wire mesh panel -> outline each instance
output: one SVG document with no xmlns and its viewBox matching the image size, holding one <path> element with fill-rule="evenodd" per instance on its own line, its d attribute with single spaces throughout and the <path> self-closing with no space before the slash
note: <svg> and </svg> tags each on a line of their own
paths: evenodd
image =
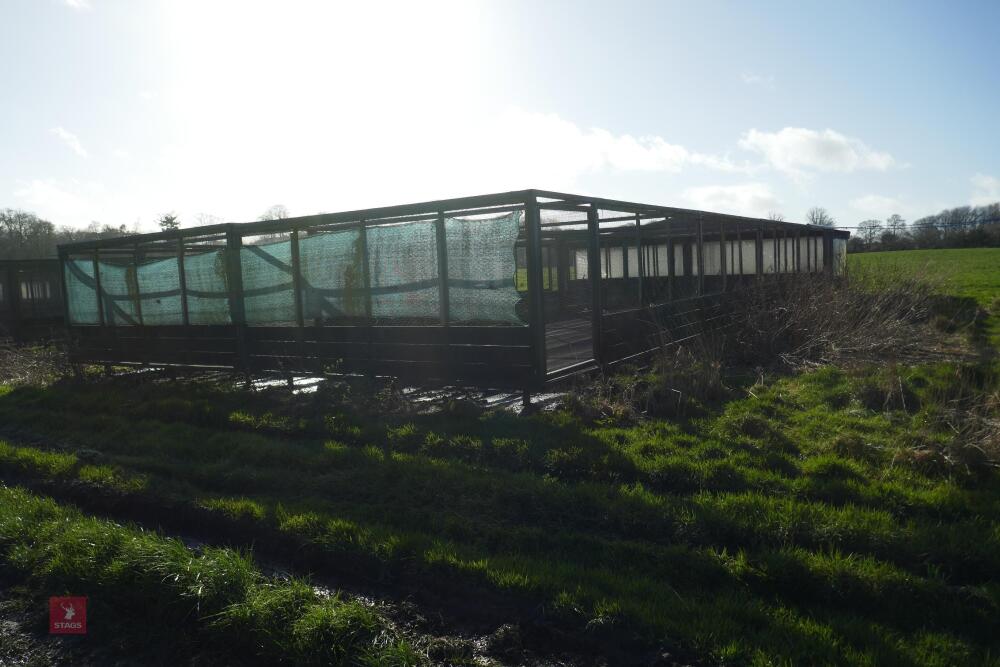
<svg viewBox="0 0 1000 667">
<path fill-rule="evenodd" d="M 100 323 L 95 277 L 94 264 L 92 258 L 78 259 L 69 258 L 64 261 L 63 268 L 65 277 L 68 319 L 70 324 L 95 325 Z"/>
<path fill-rule="evenodd" d="M 226 269 L 226 252 L 224 248 L 208 249 L 212 246 L 204 246 L 187 251 L 184 257 L 184 269 L 186 288 L 185 292 L 190 325 L 231 324 L 231 318 L 228 295 L 228 283 Z"/>
<path fill-rule="evenodd" d="M 526 321 L 519 315 L 517 306 L 522 297 L 515 288 L 516 266 L 515 245 L 519 231 L 521 212 L 517 211 L 506 215 L 484 219 L 446 218 L 444 222 L 448 273 L 448 305 L 449 321 L 459 323 L 481 322 L 488 323 L 522 324 Z"/>
<path fill-rule="evenodd" d="M 150 326 L 183 324 L 182 302 L 180 284 L 180 271 L 176 256 L 172 256 L 138 263 L 136 271 L 141 306 L 142 324 Z"/>
<path fill-rule="evenodd" d="M 244 305 L 246 321 L 248 325 L 279 324 L 291 324 L 296 322 L 296 316 L 292 270 L 292 257 L 291 242 L 285 234 L 285 240 L 264 239 L 255 244 L 248 245 L 245 240 L 239 251 L 242 275 Z"/>
<path fill-rule="evenodd" d="M 364 279 L 364 251 L 361 228 L 356 227 L 334 231 L 325 231 L 299 237 L 299 249 L 304 319 L 312 323 L 344 324 L 366 316 L 366 295 Z"/>
<path fill-rule="evenodd" d="M 378 320 L 434 321 L 440 318 L 439 283 L 435 227 L 434 222 L 413 222 L 408 223 L 371 227 L 367 229 L 367 243 L 371 296 L 372 317 Z"/>
<path fill-rule="evenodd" d="M 122 259 L 106 260 L 99 263 L 102 305 L 107 323 L 119 326 L 135 325 L 139 323 L 139 305 L 137 274 L 135 265 L 130 261 Z"/>
</svg>

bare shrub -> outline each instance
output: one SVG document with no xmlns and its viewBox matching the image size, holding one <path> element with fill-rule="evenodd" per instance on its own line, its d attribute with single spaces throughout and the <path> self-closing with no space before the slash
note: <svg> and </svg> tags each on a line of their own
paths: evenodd
<svg viewBox="0 0 1000 667">
<path fill-rule="evenodd" d="M 706 331 L 704 335 L 693 337 L 681 344 L 665 345 L 655 356 L 646 369 L 629 366 L 601 376 L 564 396 L 562 406 L 586 421 L 634 422 L 646 416 L 681 417 L 698 410 L 703 404 L 720 400 L 729 393 L 723 381 L 725 338 Z"/>
<path fill-rule="evenodd" d="M 920 326 L 929 322 L 940 299 L 938 285 L 924 274 L 889 270 L 853 272 L 849 281 L 823 276 L 797 276 L 792 280 L 777 280 L 750 286 L 737 293 L 733 301 L 734 312 L 731 349 L 737 354 L 736 362 L 769 365 L 778 360 L 793 366 L 828 363 L 846 360 L 872 361 L 890 358 L 915 358 L 926 352 L 934 337 L 927 331 L 918 331 Z"/>
</svg>

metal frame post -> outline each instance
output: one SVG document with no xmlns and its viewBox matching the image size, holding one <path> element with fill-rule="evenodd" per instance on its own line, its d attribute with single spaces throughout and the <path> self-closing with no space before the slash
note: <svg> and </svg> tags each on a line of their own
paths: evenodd
<svg viewBox="0 0 1000 667">
<path fill-rule="evenodd" d="M 598 208 L 592 203 L 587 213 L 588 235 L 588 274 L 591 292 L 592 332 L 593 358 L 599 365 L 601 362 L 601 322 L 602 314 L 601 283 L 602 279 L 601 272 L 601 267 Z"/>
<path fill-rule="evenodd" d="M 443 212 L 439 212 L 435 222 L 435 230 L 438 270 L 439 292 L 439 307 L 441 324 L 447 327 L 450 319 L 449 304 L 448 264 L 446 230 Z"/>
<path fill-rule="evenodd" d="M 144 323 L 142 311 L 141 294 L 139 283 L 138 269 L 139 265 L 139 247 L 137 243 L 133 248 L 132 265 L 132 273 L 135 283 L 135 310 L 139 326 L 142 326 Z"/>
<path fill-rule="evenodd" d="M 532 354 L 536 387 L 540 388 L 544 383 L 546 372 L 545 325 L 544 316 L 544 302 L 539 210 L 536 196 L 532 194 L 525 199 L 525 214 L 527 281 L 531 334 Z"/>
<path fill-rule="evenodd" d="M 697 288 L 697 293 L 699 297 L 704 294 L 704 267 L 703 244 L 703 221 L 700 213 L 698 217 L 696 248 L 696 254 L 698 271 Z"/>
<path fill-rule="evenodd" d="M 249 370 L 249 357 L 246 336 L 246 319 L 240 251 L 242 244 L 242 236 L 238 228 L 231 223 L 226 229 L 226 267 L 229 305 L 231 322 L 235 328 L 238 357 L 240 363 L 244 371 Z"/>
<path fill-rule="evenodd" d="M 719 254 L 720 258 L 721 292 L 724 293 L 727 291 L 727 267 L 725 227 L 725 223 L 720 223 Z"/>
<path fill-rule="evenodd" d="M 99 248 L 95 248 L 93 255 L 93 262 L 95 285 L 95 290 L 97 301 L 97 306 L 99 318 L 99 325 L 103 327 L 107 326 L 104 299 L 100 276 L 100 260 L 99 258 L 100 252 Z"/>
<path fill-rule="evenodd" d="M 636 268 L 638 280 L 638 304 L 641 309 L 644 305 L 644 292 L 643 288 L 644 274 L 644 260 L 640 219 L 638 212 L 635 217 L 637 258 L 637 266 Z"/>
<path fill-rule="evenodd" d="M 180 296 L 182 323 L 185 327 L 190 324 L 189 317 L 189 311 L 187 295 L 186 276 L 184 265 L 185 255 L 185 249 L 183 236 L 180 236 L 177 241 L 177 252 L 178 272 Z"/>
<path fill-rule="evenodd" d="M 302 285 L 301 266 L 299 242 L 299 229 L 293 228 L 290 234 L 290 244 L 292 283 L 294 294 L 293 298 L 294 302 L 295 317 L 296 325 L 301 329 L 304 325 L 304 308 L 302 292 Z"/>
<path fill-rule="evenodd" d="M 756 230 L 755 245 L 755 272 L 759 279 L 763 275 L 763 224 L 760 224 Z"/>
<path fill-rule="evenodd" d="M 670 236 L 670 228 L 668 223 L 666 238 L 667 262 L 667 298 L 668 302 L 673 301 L 674 293 L 674 286 L 676 275 L 675 256 L 676 240 Z"/>
</svg>

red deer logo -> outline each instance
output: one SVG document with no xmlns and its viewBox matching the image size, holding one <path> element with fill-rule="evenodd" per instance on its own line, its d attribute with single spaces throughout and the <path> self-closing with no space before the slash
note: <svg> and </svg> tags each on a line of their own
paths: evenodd
<svg viewBox="0 0 1000 667">
<path fill-rule="evenodd" d="M 51 634 L 86 634 L 86 611 L 87 597 L 50 597 L 50 623 L 49 630 Z"/>
</svg>

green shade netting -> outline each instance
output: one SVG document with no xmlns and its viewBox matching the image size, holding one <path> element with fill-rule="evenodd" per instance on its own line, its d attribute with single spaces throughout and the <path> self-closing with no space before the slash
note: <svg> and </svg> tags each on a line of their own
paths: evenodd
<svg viewBox="0 0 1000 667">
<path fill-rule="evenodd" d="M 138 290 L 136 280 L 136 272 L 134 266 L 113 264 L 102 262 L 99 265 L 102 304 L 106 323 L 117 325 L 133 325 L 138 323 Z"/>
<path fill-rule="evenodd" d="M 184 258 L 184 268 L 189 321 L 191 325 L 224 324 L 231 324 L 228 299 L 228 289 L 225 268 L 225 250 L 219 250 L 197 254 L 186 254 Z"/>
<path fill-rule="evenodd" d="M 64 268 L 69 323 L 74 324 L 100 324 L 94 277 L 94 263 L 90 260 L 70 260 L 65 261 Z"/>
<path fill-rule="evenodd" d="M 174 258 L 146 262 L 139 265 L 136 272 L 141 300 L 141 309 L 142 323 L 146 325 L 178 325 L 183 323 L 178 261 Z"/>
<path fill-rule="evenodd" d="M 364 232 L 358 228 L 302 235 L 299 240 L 303 318 L 308 323 L 349 322 L 365 316 L 368 297 L 373 318 L 380 321 L 441 320 L 437 225 L 433 220 L 367 227 Z M 449 317 L 452 323 L 524 323 L 515 311 L 521 296 L 515 288 L 515 246 L 520 224 L 520 212 L 483 219 L 445 218 L 444 225 L 448 264 Z M 132 265 L 99 264 L 106 322 L 120 325 L 140 323 L 151 325 L 183 324 L 179 266 L 175 257 Z M 239 250 L 247 324 L 294 324 L 296 317 L 290 240 L 243 247 Z M 186 254 L 183 261 L 189 321 L 191 325 L 230 324 L 224 248 L 212 251 Z M 65 266 L 71 323 L 98 324 L 97 300 L 94 288 L 93 263 L 88 260 L 67 260 Z M 367 246 L 370 292 L 365 292 L 364 255 Z"/>
<path fill-rule="evenodd" d="M 248 324 L 293 324 L 296 320 L 291 263 L 291 241 L 284 241 L 263 245 L 245 246 L 240 249 L 245 315 Z"/>
<path fill-rule="evenodd" d="M 519 324 L 524 323 L 514 310 L 521 297 L 515 288 L 516 258 L 514 250 L 519 228 L 520 212 L 514 212 L 508 215 L 486 219 L 469 219 L 449 218 L 445 220 L 447 246 L 450 322 L 485 321 Z"/>
<path fill-rule="evenodd" d="M 439 318 L 440 314 L 435 224 L 431 222 L 415 222 L 396 225 L 368 228 L 367 235 L 372 316 L 377 319 L 420 318 Z"/>
<path fill-rule="evenodd" d="M 355 228 L 334 232 L 314 234 L 300 237 L 299 250 L 302 279 L 302 292 L 304 319 L 308 322 L 365 317 L 365 300 L 363 266 L 363 249 L 360 229 Z"/>
</svg>

